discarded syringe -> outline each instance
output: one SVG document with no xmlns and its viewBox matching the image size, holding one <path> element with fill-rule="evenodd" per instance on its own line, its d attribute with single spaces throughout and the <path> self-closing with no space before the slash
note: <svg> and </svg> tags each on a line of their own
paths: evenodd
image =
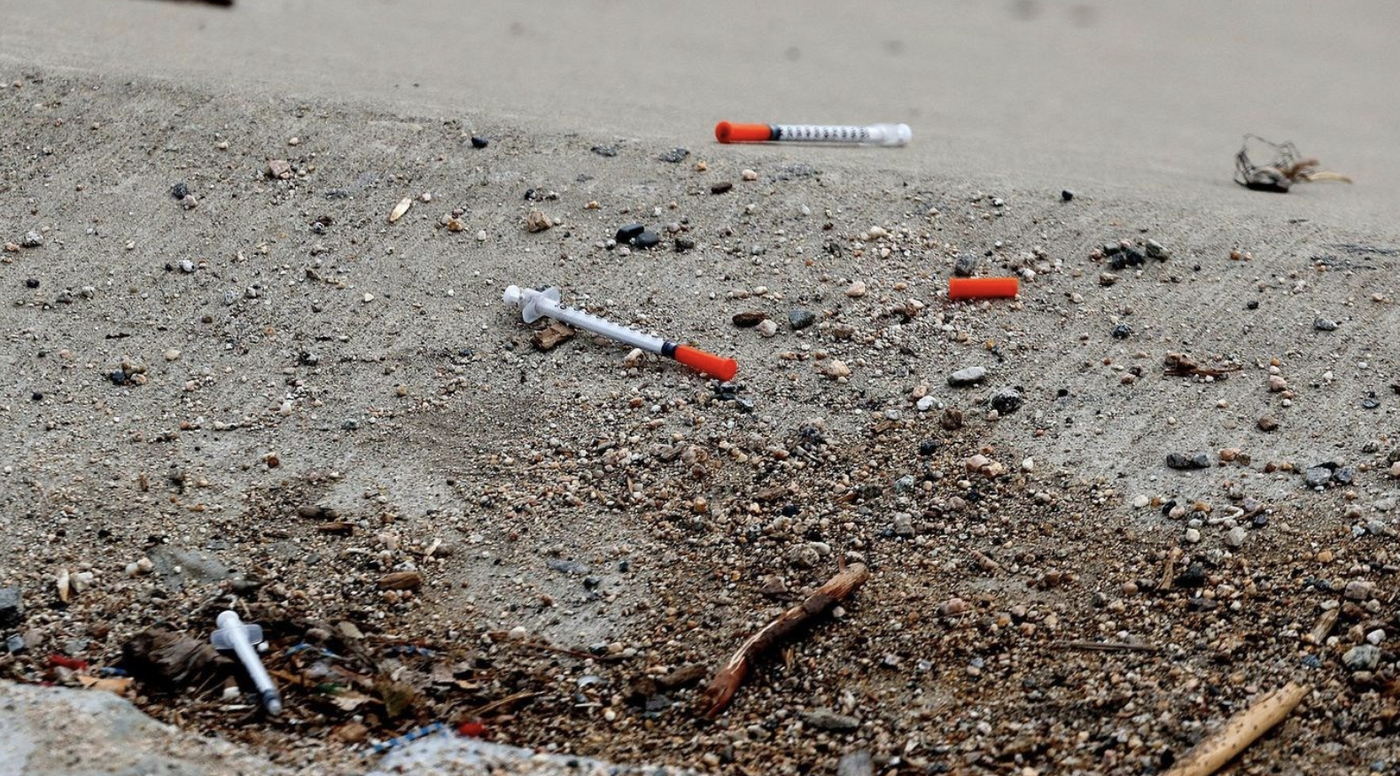
<svg viewBox="0 0 1400 776">
<path fill-rule="evenodd" d="M 814 142 L 880 145 L 889 147 L 906 145 L 912 137 L 912 131 L 907 124 L 878 123 L 867 125 L 836 125 L 742 124 L 720 121 L 715 128 L 715 137 L 721 143 L 750 142 Z"/>
<path fill-rule="evenodd" d="M 546 316 L 573 326 L 640 349 L 647 352 L 668 357 L 723 381 L 731 380 L 737 372 L 737 364 L 735 360 L 714 355 L 686 345 L 681 345 L 622 326 L 585 312 L 559 305 L 560 291 L 552 286 L 542 291 L 510 285 L 506 289 L 502 298 L 506 304 L 519 307 L 523 320 L 529 324 Z"/>
<path fill-rule="evenodd" d="M 263 642 L 263 635 L 260 625 L 242 623 L 237 613 L 227 609 L 219 614 L 216 621 L 219 628 L 211 634 L 212 646 L 221 651 L 233 651 L 246 669 L 254 684 L 268 713 L 274 716 L 279 715 L 283 708 L 279 693 L 257 655 L 254 645 Z"/>
</svg>

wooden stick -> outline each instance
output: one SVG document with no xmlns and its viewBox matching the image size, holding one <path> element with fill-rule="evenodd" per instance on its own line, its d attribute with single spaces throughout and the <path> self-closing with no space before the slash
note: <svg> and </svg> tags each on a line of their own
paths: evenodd
<svg viewBox="0 0 1400 776">
<path fill-rule="evenodd" d="M 1228 723 L 1199 744 L 1164 776 L 1210 776 L 1286 717 L 1310 691 L 1310 686 L 1289 682 L 1282 688 L 1263 696 L 1248 709 L 1232 718 Z"/>
<path fill-rule="evenodd" d="M 830 579 L 800 604 L 788 610 L 745 641 L 716 674 L 710 685 L 701 696 L 703 712 L 709 719 L 718 716 L 728 705 L 757 657 L 774 647 L 804 624 L 828 610 L 838 602 L 844 600 L 869 579 L 869 571 L 863 563 L 854 563 Z"/>
</svg>

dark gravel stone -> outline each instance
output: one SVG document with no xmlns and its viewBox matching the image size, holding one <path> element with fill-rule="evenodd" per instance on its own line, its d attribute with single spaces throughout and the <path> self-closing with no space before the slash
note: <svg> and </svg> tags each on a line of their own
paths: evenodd
<svg viewBox="0 0 1400 776">
<path fill-rule="evenodd" d="M 1355 478 L 1355 469 L 1349 466 L 1345 466 L 1337 469 L 1332 476 L 1333 480 L 1339 484 L 1344 485 L 1349 485 L 1353 483 Z"/>
<path fill-rule="evenodd" d="M 977 257 L 973 255 L 968 254 L 959 256 L 955 262 L 954 269 L 954 275 L 962 277 L 968 277 L 973 275 L 976 269 L 977 263 Z"/>
<path fill-rule="evenodd" d="M 676 238 L 674 242 L 674 250 L 679 253 L 684 253 L 695 248 L 695 243 L 691 240 L 683 238 Z"/>
<path fill-rule="evenodd" d="M 1132 328 L 1128 324 L 1120 323 L 1113 328 L 1111 336 L 1116 339 L 1125 339 L 1132 335 Z"/>
<path fill-rule="evenodd" d="M 472 147 L 478 149 L 484 149 L 489 145 L 489 141 L 487 138 L 479 136 L 472 136 L 470 140 Z"/>
<path fill-rule="evenodd" d="M 712 194 L 723 194 L 733 189 L 733 183 L 726 181 L 713 184 L 710 189 Z"/>
<path fill-rule="evenodd" d="M 1146 260 L 1144 254 L 1133 248 L 1125 248 L 1112 255 L 1109 263 L 1110 267 L 1115 270 L 1122 270 L 1128 267 L 1135 267 L 1142 266 Z"/>
<path fill-rule="evenodd" d="M 1196 470 L 1209 468 L 1211 464 L 1210 456 L 1204 452 L 1188 455 L 1180 453 L 1171 453 L 1166 456 L 1166 465 L 1170 468 L 1178 470 Z"/>
<path fill-rule="evenodd" d="M 8 628 L 16 626 L 23 620 L 23 605 L 21 591 L 18 587 L 0 588 L 0 628 Z"/>
<path fill-rule="evenodd" d="M 654 247 L 659 244 L 661 238 L 658 234 L 649 230 L 645 230 L 635 237 L 632 241 L 633 245 L 640 249 L 649 249 Z"/>
<path fill-rule="evenodd" d="M 30 289 L 36 289 L 40 287 L 40 281 L 34 278 L 30 278 L 25 281 L 26 287 Z"/>
<path fill-rule="evenodd" d="M 1323 464 L 1309 467 L 1304 471 L 1304 483 L 1306 487 L 1313 488 L 1325 486 L 1332 480 L 1334 473 L 1334 467 Z"/>
<path fill-rule="evenodd" d="M 745 328 L 750 328 L 756 326 L 768 317 L 765 313 L 756 311 L 749 311 L 735 314 L 732 318 L 732 322 L 736 327 Z"/>
<path fill-rule="evenodd" d="M 1207 578 L 1203 566 L 1198 563 L 1192 563 L 1178 576 L 1174 579 L 1174 585 L 1178 587 L 1191 588 L 1197 588 L 1202 587 L 1207 583 Z"/>
<path fill-rule="evenodd" d="M 794 330 L 800 330 L 812 326 L 816 321 L 816 314 L 811 311 L 803 309 L 794 309 L 789 312 L 789 319 L 790 327 Z"/>
<path fill-rule="evenodd" d="M 658 160 L 669 163 L 679 163 L 691 154 L 687 149 L 682 147 L 678 147 L 659 155 Z"/>
<path fill-rule="evenodd" d="M 620 244 L 625 244 L 640 235 L 645 231 L 645 225 L 638 223 L 626 225 L 617 230 L 615 239 Z"/>
<path fill-rule="evenodd" d="M 190 195 L 190 191 L 188 185 L 184 182 L 177 182 L 170 190 L 171 197 L 177 200 L 181 200 Z"/>
<path fill-rule="evenodd" d="M 920 455 L 927 456 L 931 456 L 941 447 L 941 443 L 935 439 L 926 439 L 920 442 L 918 450 Z"/>
<path fill-rule="evenodd" d="M 1075 195 L 1073 191 L 1068 189 L 1066 189 L 1061 192 L 1062 201 L 1067 202 L 1072 201 Z"/>
<path fill-rule="evenodd" d="M 1001 388 L 990 397 L 990 406 L 1002 416 L 1013 414 L 1022 406 L 1023 400 L 1019 391 L 1014 388 Z"/>
<path fill-rule="evenodd" d="M 7 651 L 12 654 L 16 654 L 22 652 L 26 649 L 26 643 L 24 637 L 19 634 L 13 634 L 7 638 L 5 643 Z"/>
<path fill-rule="evenodd" d="M 1379 407 L 1380 403 L 1374 392 L 1368 392 L 1367 396 L 1361 400 L 1361 406 L 1365 409 L 1375 409 Z"/>
<path fill-rule="evenodd" d="M 1337 327 L 1337 323 L 1330 319 L 1322 317 L 1318 317 L 1314 319 L 1313 326 L 1314 329 L 1320 331 L 1334 331 Z"/>
<path fill-rule="evenodd" d="M 618 156 L 618 147 L 614 145 L 596 145 L 591 148 L 592 152 L 600 156 L 610 158 Z"/>
<path fill-rule="evenodd" d="M 1260 303 L 1256 300 L 1251 300 L 1246 303 L 1246 308 L 1250 310 L 1258 309 Z"/>
</svg>

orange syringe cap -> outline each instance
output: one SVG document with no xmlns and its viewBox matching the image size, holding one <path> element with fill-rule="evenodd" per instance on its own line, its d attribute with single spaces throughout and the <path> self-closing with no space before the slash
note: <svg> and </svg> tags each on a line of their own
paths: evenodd
<svg viewBox="0 0 1400 776">
<path fill-rule="evenodd" d="M 720 121 L 715 128 L 715 136 L 719 143 L 748 142 L 765 142 L 772 139 L 772 129 L 770 125 L 760 124 L 737 124 L 726 121 Z"/>
<path fill-rule="evenodd" d="M 968 278 L 949 278 L 948 297 L 952 300 L 1007 298 L 1013 298 L 1017 295 L 1019 288 L 1018 278 L 1014 277 Z"/>
</svg>

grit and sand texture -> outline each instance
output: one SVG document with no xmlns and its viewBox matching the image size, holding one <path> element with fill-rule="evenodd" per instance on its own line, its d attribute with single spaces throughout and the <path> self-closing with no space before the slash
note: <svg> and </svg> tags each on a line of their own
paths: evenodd
<svg viewBox="0 0 1400 776">
<path fill-rule="evenodd" d="M 0 325 L 7 390 L 0 402 L 0 587 L 23 591 L 22 652 L 0 657 L 7 680 L 76 682 L 46 660 L 52 652 L 111 666 L 135 632 L 161 621 L 203 639 L 233 591 L 247 620 L 269 625 L 272 667 L 292 677 L 283 721 L 213 691 L 131 689 L 143 710 L 196 734 L 220 734 L 292 771 L 335 773 L 373 768 L 362 742 L 475 712 L 500 743 L 724 773 L 834 773 L 842 755 L 869 750 L 879 773 L 1140 773 L 1160 771 L 1252 699 L 1294 678 L 1316 689 L 1284 726 L 1243 755 L 1242 772 L 1394 773 L 1397 679 L 1395 439 L 1400 105 L 1392 98 L 1400 10 L 1387 3 L 1170 3 L 461 4 L 446 2 L 241 2 L 230 9 L 152 0 L 0 1 L 0 243 Z M 837 618 L 757 670 L 725 716 L 697 722 L 694 685 L 657 686 L 677 668 L 718 665 L 744 637 L 834 573 L 840 557 L 870 563 L 873 577 Z M 544 353 L 499 296 L 508 283 L 561 286 L 565 302 L 739 359 L 738 390 L 582 335 Z M 716 121 L 907 121 L 915 134 L 907 149 L 715 145 L 710 129 Z M 1285 196 L 1246 191 L 1230 181 L 1243 133 L 1291 141 L 1355 184 L 1305 184 Z M 943 292 L 957 257 L 976 256 L 981 276 L 1029 271 L 1018 300 L 953 305 Z M 309 679 L 325 668 L 286 649 L 309 639 L 344 658 L 343 699 Z M 1152 239 L 1171 257 L 1112 272 L 1097 248 Z M 665 238 L 651 251 L 606 246 L 618 228 L 639 221 Z M 1224 380 L 1163 374 L 1172 352 L 1225 372 Z M 738 312 L 763 312 L 779 325 L 772 339 L 730 323 Z M 424 583 L 410 592 L 380 589 L 386 573 L 418 570 Z M 989 369 L 980 386 L 950 388 L 946 376 L 970 365 Z M 1022 397 L 1014 413 L 989 413 L 992 392 L 1011 387 Z M 1301 470 L 1326 463 L 1344 475 L 1308 490 Z M 1169 470 L 1167 454 L 1209 455 L 1208 469 Z M 389 699 L 379 675 L 415 689 L 405 709 Z M 59 601 L 61 571 L 93 582 Z M 1307 635 L 1331 608 L 1341 613 L 1320 644 Z M 545 232 L 525 230 L 532 210 L 558 222 Z M 791 310 L 814 311 L 817 324 L 794 331 Z M 198 202 L 188 210 L 169 193 L 180 182 Z"/>
</svg>

